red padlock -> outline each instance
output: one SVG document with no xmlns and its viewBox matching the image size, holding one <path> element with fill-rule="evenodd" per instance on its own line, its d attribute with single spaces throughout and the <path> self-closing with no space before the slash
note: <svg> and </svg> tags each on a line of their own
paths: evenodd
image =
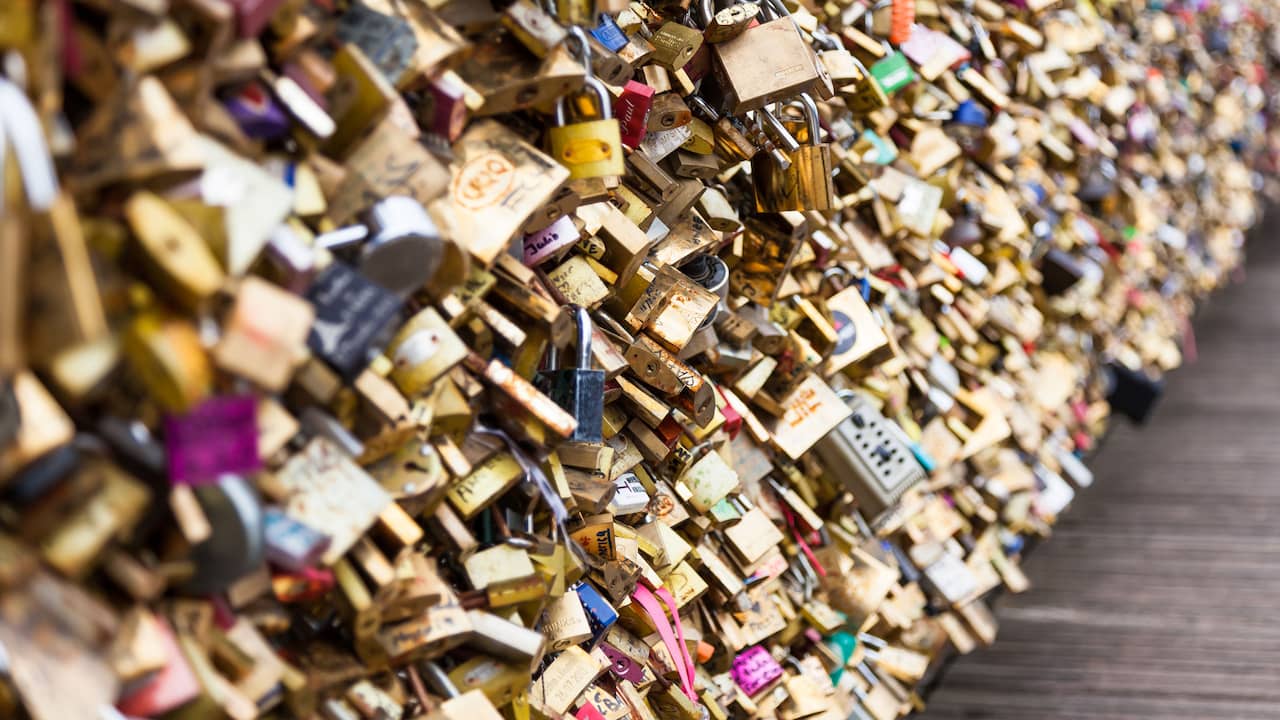
<svg viewBox="0 0 1280 720">
<path fill-rule="evenodd" d="M 910 38 L 915 17 L 915 0 L 893 0 L 891 12 L 891 23 L 889 39 L 892 44 L 899 45 L 905 42 Z"/>
<path fill-rule="evenodd" d="M 455 74 L 446 72 L 432 79 L 427 88 L 431 99 L 431 113 L 429 118 L 422 118 L 429 121 L 433 132 L 446 138 L 450 142 L 456 141 L 466 127 L 468 115 L 465 99 L 466 89 Z"/>
<path fill-rule="evenodd" d="M 619 121 L 622 144 L 633 150 L 637 148 L 645 138 L 647 118 L 652 105 L 655 92 L 653 88 L 631 79 L 624 86 L 621 94 L 614 102 L 613 116 Z"/>
</svg>

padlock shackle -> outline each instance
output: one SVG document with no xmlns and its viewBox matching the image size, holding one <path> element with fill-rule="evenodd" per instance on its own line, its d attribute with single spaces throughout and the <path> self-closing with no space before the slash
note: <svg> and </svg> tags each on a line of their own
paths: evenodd
<svg viewBox="0 0 1280 720">
<path fill-rule="evenodd" d="M 705 98 L 696 95 L 686 98 L 686 104 L 692 109 L 702 113 L 714 123 L 720 121 L 721 115 Z"/>
<path fill-rule="evenodd" d="M 573 313 L 577 329 L 575 342 L 577 357 L 576 367 L 580 369 L 590 369 L 592 360 L 592 337 L 594 326 L 590 314 L 586 308 L 578 305 L 569 305 L 570 309 Z"/>
<path fill-rule="evenodd" d="M 762 120 L 764 126 L 769 132 L 770 137 L 780 145 L 782 150 L 788 153 L 793 153 L 800 147 L 799 143 L 774 114 L 765 108 L 761 108 L 757 113 Z"/>
<path fill-rule="evenodd" d="M 569 46 L 571 38 L 577 46 L 576 52 L 570 44 L 569 49 L 575 54 L 577 58 L 584 66 L 585 76 L 588 80 L 594 79 L 592 64 L 592 51 L 589 38 L 585 30 L 581 26 L 573 25 L 568 28 L 568 35 L 565 39 L 565 43 Z"/>
<path fill-rule="evenodd" d="M 846 267 L 840 265 L 836 265 L 823 271 L 822 278 L 824 283 L 830 281 L 837 291 L 845 289 L 848 285 L 844 283 L 837 283 L 833 280 L 837 278 L 846 279 L 852 277 L 853 273 Z"/>
<path fill-rule="evenodd" d="M 460 694 L 456 687 L 441 666 L 434 661 L 429 660 L 420 663 L 419 668 L 426 682 L 434 690 L 447 699 L 458 697 Z"/>
<path fill-rule="evenodd" d="M 713 19 L 716 11 L 715 0 L 698 0 L 697 14 L 696 17 L 701 26 L 701 29 L 705 30 L 709 26 Z"/>
<path fill-rule="evenodd" d="M 584 87 L 581 92 L 591 92 L 596 96 L 600 114 L 594 119 L 601 120 L 608 120 L 613 119 L 612 108 L 608 91 L 603 82 L 593 76 L 589 75 L 584 79 Z M 557 102 L 556 107 L 556 125 L 563 127 L 568 123 L 568 96 L 561 96 Z"/>
<path fill-rule="evenodd" d="M 57 174 L 40 120 L 30 100 L 22 89 L 10 80 L 0 77 L 0 177 L 3 177 L 6 153 L 5 149 L 6 141 L 12 148 L 17 162 L 28 204 L 35 210 L 44 211 L 51 207 L 59 192 Z M 4 198 L 0 192 L 0 210 L 3 210 Z"/>
<path fill-rule="evenodd" d="M 819 140 L 821 128 L 820 125 L 820 116 L 815 102 L 811 96 L 807 93 L 801 93 L 798 97 L 798 101 L 800 105 L 807 124 L 810 139 L 809 144 L 814 145 L 820 144 Z"/>
</svg>

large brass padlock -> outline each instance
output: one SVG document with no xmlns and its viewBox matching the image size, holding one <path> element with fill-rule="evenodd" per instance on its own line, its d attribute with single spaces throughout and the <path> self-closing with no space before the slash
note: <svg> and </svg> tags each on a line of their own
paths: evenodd
<svg viewBox="0 0 1280 720">
<path fill-rule="evenodd" d="M 791 17 L 783 15 L 746 30 L 736 37 L 712 46 L 719 77 L 723 83 L 726 97 L 723 105 L 728 112 L 736 114 L 759 109 L 772 102 L 789 98 L 803 92 L 816 92 L 824 83 L 823 71 L 819 67 L 816 55 L 801 35 Z M 768 3 L 761 3 L 762 10 L 769 9 Z"/>
<path fill-rule="evenodd" d="M 612 117 L 611 99 L 603 83 L 593 77 L 587 77 L 584 92 L 594 94 L 598 104 L 595 117 L 569 122 L 569 97 L 562 97 L 557 104 L 556 115 L 556 126 L 549 129 L 548 138 L 552 157 L 570 170 L 570 179 L 616 176 L 624 173 L 624 165 L 619 122 Z"/>
<path fill-rule="evenodd" d="M 768 212 L 816 210 L 823 211 L 831 209 L 833 201 L 832 168 L 833 163 L 829 144 L 818 142 L 820 130 L 816 105 L 807 94 L 801 94 L 800 99 L 808 130 L 808 143 L 800 145 L 788 155 L 790 166 L 784 168 L 769 153 L 757 153 L 751 162 L 757 212 Z"/>
</svg>

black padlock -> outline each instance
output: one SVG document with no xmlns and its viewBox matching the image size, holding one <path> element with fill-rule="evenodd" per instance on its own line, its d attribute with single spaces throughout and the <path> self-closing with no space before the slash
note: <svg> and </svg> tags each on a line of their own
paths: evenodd
<svg viewBox="0 0 1280 720">
<path fill-rule="evenodd" d="M 21 412 L 11 379 L 0 378 L 0 448 L 4 447 L 16 440 L 21 424 Z"/>
<path fill-rule="evenodd" d="M 568 439 L 572 441 L 591 443 L 603 443 L 602 427 L 605 374 L 604 370 L 592 369 L 591 341 L 593 329 L 593 323 L 586 309 L 579 306 L 571 306 L 577 326 L 576 347 L 577 360 L 574 367 L 551 370 L 551 397 L 563 408 L 574 416 L 578 422 L 577 428 Z"/>
<path fill-rule="evenodd" d="M 1163 381 L 1152 378 L 1141 371 L 1136 371 L 1118 363 L 1111 363 L 1105 367 L 1108 388 L 1107 399 L 1113 412 L 1121 414 L 1138 424 L 1144 424 L 1150 416 L 1152 411 L 1163 393 Z"/>
<path fill-rule="evenodd" d="M 1041 285 L 1047 294 L 1053 296 L 1061 295 L 1069 290 L 1083 278 L 1085 271 L 1080 262 L 1071 255 L 1057 248 L 1053 248 L 1046 253 L 1040 262 L 1040 271 L 1043 279 Z"/>
</svg>

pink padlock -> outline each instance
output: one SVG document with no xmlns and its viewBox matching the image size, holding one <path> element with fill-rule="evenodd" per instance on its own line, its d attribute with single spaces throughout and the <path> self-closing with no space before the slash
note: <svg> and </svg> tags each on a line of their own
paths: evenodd
<svg viewBox="0 0 1280 720">
<path fill-rule="evenodd" d="M 753 696 L 779 679 L 784 672 L 780 664 L 776 662 L 768 651 L 760 646 L 753 646 L 738 654 L 733 661 L 730 672 L 735 683 L 749 696 Z"/>
</svg>

